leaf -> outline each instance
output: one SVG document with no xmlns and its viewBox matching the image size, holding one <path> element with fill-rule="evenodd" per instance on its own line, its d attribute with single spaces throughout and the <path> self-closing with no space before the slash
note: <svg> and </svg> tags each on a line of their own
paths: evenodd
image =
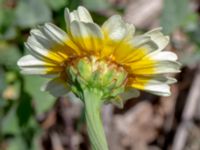
<svg viewBox="0 0 200 150">
<path fill-rule="evenodd" d="M 89 9 L 95 11 L 101 10 L 105 10 L 105 9 L 109 8 L 110 4 L 109 5 L 108 1 L 104 0 L 83 0 L 83 5 Z"/>
<path fill-rule="evenodd" d="M 198 49 L 196 50 L 199 50 L 200 44 L 200 29 L 199 31 L 200 27 L 199 19 L 198 16 L 199 18 L 198 14 L 194 13 L 190 13 L 189 17 L 188 15 L 187 23 L 186 21 L 183 30 L 184 28 L 184 32 L 186 32 L 192 43 L 193 42 L 197 47 L 198 45 Z"/>
<path fill-rule="evenodd" d="M 28 125 L 24 127 L 19 130 L 20 133 L 16 134 L 7 140 L 8 145 L 7 146 L 6 150 L 42 150 L 40 146 L 41 142 L 40 144 L 41 141 L 39 141 L 42 133 L 43 133 L 41 128 L 37 125 L 35 120 L 33 116 L 30 120 Z"/>
<path fill-rule="evenodd" d="M 92 17 L 95 23 L 96 23 L 100 25 L 104 23 L 108 18 L 107 17 L 102 15 L 97 12 L 91 12 Z"/>
<path fill-rule="evenodd" d="M 0 97 L 2 93 L 6 87 L 6 81 L 4 80 L 6 80 L 5 76 L 5 72 L 4 72 L 3 68 L 0 67 Z"/>
<path fill-rule="evenodd" d="M 31 99 L 30 95 L 26 94 L 28 93 L 23 92 L 21 95 L 17 109 L 17 113 L 16 111 L 18 118 L 20 127 L 21 126 L 23 126 L 28 124 L 30 118 L 33 113 L 33 110 L 31 104 Z"/>
<path fill-rule="evenodd" d="M 51 12 L 49 8 L 43 0 L 20 0 L 18 4 L 16 10 L 16 18 L 15 20 L 17 25 L 18 25 L 22 28 L 34 27 L 34 26 L 42 23 L 47 22 L 51 20 L 51 16 L 52 16 Z"/>
<path fill-rule="evenodd" d="M 197 51 L 193 53 L 185 55 L 185 53 L 181 55 L 180 56 L 181 59 L 179 60 L 183 66 L 187 66 L 185 65 L 191 66 L 197 64 L 200 60 L 200 50 L 197 46 Z"/>
<path fill-rule="evenodd" d="M 46 3 L 49 4 L 49 5 L 52 9 L 57 11 L 58 10 L 64 7 L 68 4 L 68 0 L 46 0 Z"/>
<path fill-rule="evenodd" d="M 13 9 L 9 9 L 5 7 L 1 7 L 0 5 L 0 32 L 1 34 L 4 30 L 5 32 L 5 29 L 9 26 L 10 26 L 11 23 L 12 25 L 14 18 L 14 14 L 12 10 Z"/>
<path fill-rule="evenodd" d="M 1 132 L 4 134 L 19 134 L 20 132 L 20 128 L 18 123 L 18 119 L 16 113 L 16 106 L 13 106 L 10 110 L 4 117 L 2 120 L 1 128 Z"/>
<path fill-rule="evenodd" d="M 20 136 L 18 136 L 9 141 L 8 147 L 7 150 L 27 150 L 26 144 L 24 139 Z"/>
<path fill-rule="evenodd" d="M 42 139 L 40 139 L 42 135 L 43 132 L 40 130 L 38 130 L 34 137 L 32 141 L 32 146 L 31 150 L 42 150 L 41 141 L 40 140 Z"/>
<path fill-rule="evenodd" d="M 46 92 L 44 92 L 40 90 L 42 85 L 47 82 L 47 79 L 42 78 L 34 76 L 25 76 L 25 90 L 30 94 L 33 96 L 34 103 L 37 115 L 38 114 L 40 114 L 50 109 L 53 105 L 55 101 L 55 98 L 48 93 Z"/>
<path fill-rule="evenodd" d="M 16 66 L 18 60 L 21 56 L 21 54 L 19 52 L 18 48 L 14 45 L 9 44 L 5 42 L 1 42 L 0 40 L 0 54 L 1 52 L 0 59 L 0 65 L 4 65 L 11 68 L 17 68 L 17 64 Z"/>
<path fill-rule="evenodd" d="M 16 37 L 16 31 L 14 27 L 14 14 L 12 10 L 7 8 L 1 7 L 0 8 L 0 39 L 12 39 Z"/>
<path fill-rule="evenodd" d="M 81 4 L 81 0 L 70 0 L 68 6 L 68 7 L 71 11 L 75 9 L 77 9 L 77 7 Z"/>
<path fill-rule="evenodd" d="M 163 28 L 164 32 L 169 34 L 170 33 L 178 27 L 182 25 L 184 22 L 189 12 L 188 7 L 188 0 L 165 0 L 163 6 L 164 6 L 161 18 L 161 25 Z"/>
</svg>

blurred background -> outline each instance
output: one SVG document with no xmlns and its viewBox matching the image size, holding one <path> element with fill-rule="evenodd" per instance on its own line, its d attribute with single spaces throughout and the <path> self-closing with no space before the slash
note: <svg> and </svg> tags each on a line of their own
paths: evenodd
<svg viewBox="0 0 200 150">
<path fill-rule="evenodd" d="M 89 150 L 90 146 L 86 130 L 85 120 L 82 114 L 83 108 L 81 103 L 72 95 L 56 99 L 49 94 L 40 91 L 41 86 L 46 80 L 39 77 L 21 75 L 16 64 L 17 60 L 27 52 L 24 46 L 24 43 L 29 35 L 30 29 L 47 22 L 52 22 L 65 30 L 64 13 L 64 8 L 67 7 L 71 10 L 76 9 L 78 5 L 83 5 L 91 11 L 94 20 L 100 25 L 110 16 L 114 14 L 120 14 L 127 22 L 135 24 L 137 28 L 137 32 L 142 33 L 152 28 L 162 26 L 165 33 L 170 35 L 171 41 L 167 49 L 174 52 L 179 56 L 179 60 L 183 65 L 182 72 L 177 75 L 178 83 L 171 86 L 172 96 L 168 97 L 159 97 L 143 92 L 141 93 L 140 97 L 126 101 L 123 109 L 119 109 L 112 105 L 108 105 L 103 108 L 103 115 L 104 125 L 110 147 L 110 150 L 200 150 L 200 25 L 199 21 L 200 9 L 200 0 L 112 0 L 0 0 L 0 150 Z"/>
</svg>

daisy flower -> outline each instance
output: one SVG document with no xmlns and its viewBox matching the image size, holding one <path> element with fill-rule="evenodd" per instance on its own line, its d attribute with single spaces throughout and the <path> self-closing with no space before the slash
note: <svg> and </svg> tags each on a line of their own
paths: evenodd
<svg viewBox="0 0 200 150">
<path fill-rule="evenodd" d="M 101 120 L 95 112 L 100 109 L 101 104 L 105 102 L 121 102 L 119 95 L 129 90 L 134 89 L 143 90 L 159 96 L 170 96 L 170 90 L 169 84 L 173 84 L 176 80 L 165 75 L 167 73 L 176 73 L 180 71 L 180 65 L 177 61 L 177 55 L 169 51 L 163 51 L 169 42 L 169 37 L 164 35 L 161 28 L 154 29 L 141 35 L 135 35 L 135 27 L 131 24 L 125 23 L 119 15 L 115 15 L 111 17 L 100 26 L 95 23 L 86 8 L 81 6 L 76 10 L 70 12 L 68 8 L 65 9 L 66 32 L 52 23 L 48 23 L 35 29 L 32 29 L 25 45 L 30 54 L 23 57 L 18 61 L 18 65 L 24 74 L 38 75 L 50 78 L 50 81 L 45 85 L 44 90 L 48 91 L 55 96 L 61 96 L 71 91 L 83 101 L 86 106 L 86 120 L 88 123 L 88 130 L 93 149 L 98 150 L 107 150 L 105 138 L 103 133 L 98 133 L 102 131 L 102 126 L 95 124 L 100 124 Z M 95 120 L 97 123 L 93 123 Z"/>
</svg>

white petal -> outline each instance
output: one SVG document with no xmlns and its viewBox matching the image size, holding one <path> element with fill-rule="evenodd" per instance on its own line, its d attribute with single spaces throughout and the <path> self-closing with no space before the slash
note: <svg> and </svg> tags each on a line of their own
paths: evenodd
<svg viewBox="0 0 200 150">
<path fill-rule="evenodd" d="M 52 59 L 48 57 L 49 50 L 39 46 L 40 45 L 35 44 L 32 39 L 34 38 L 30 37 L 27 42 L 26 44 L 25 42 L 25 46 L 30 53 L 37 58 L 41 60 L 47 60 L 51 62 L 52 61 L 53 63 L 53 60 Z"/>
<path fill-rule="evenodd" d="M 158 49 L 156 50 L 160 51 L 164 49 L 167 45 L 169 42 L 169 36 L 162 35 L 164 34 L 161 32 L 162 28 L 157 28 L 155 29 L 154 29 L 146 33 L 145 34 L 151 37 L 151 41 L 152 40 L 158 45 Z"/>
<path fill-rule="evenodd" d="M 172 73 L 176 73 L 180 72 L 181 64 L 179 62 L 173 61 L 167 61 L 169 60 L 162 61 L 158 61 L 154 63 L 155 62 L 149 62 L 144 59 L 145 60 L 140 60 L 137 62 L 133 62 L 131 66 L 131 71 L 132 69 L 133 74 L 138 75 L 150 75 L 157 74 Z"/>
<path fill-rule="evenodd" d="M 53 96 L 57 97 L 67 94 L 69 91 L 69 87 L 67 85 L 66 81 L 63 80 L 59 78 L 56 78 L 51 80 L 46 84 L 44 85 L 42 89 L 43 91 L 47 91 L 51 93 Z"/>
<path fill-rule="evenodd" d="M 144 90 L 156 95 L 163 96 L 170 96 L 170 94 L 171 94 L 169 85 L 165 84 L 149 84 L 145 86 L 144 89 Z"/>
<path fill-rule="evenodd" d="M 93 20 L 90 14 L 87 9 L 81 6 L 79 6 L 77 10 L 74 10 L 74 11 L 70 13 L 69 9 L 67 7 L 65 10 L 65 20 L 67 27 L 68 32 L 70 28 L 70 23 L 75 20 L 81 22 L 79 21 L 87 23 L 89 22 L 93 22 Z"/>
<path fill-rule="evenodd" d="M 132 34 L 130 35 L 134 35 L 135 33 L 135 26 L 132 24 L 126 23 L 127 30 Z"/>
<path fill-rule="evenodd" d="M 93 22 L 92 18 L 89 12 L 85 7 L 81 6 L 79 6 L 77 10 L 77 14 L 78 14 L 80 21 L 85 22 Z M 73 16 L 73 11 L 72 14 Z"/>
<path fill-rule="evenodd" d="M 69 38 L 67 34 L 62 30 L 56 26 L 50 23 L 47 23 L 43 26 L 38 27 L 38 29 L 32 29 L 31 32 L 31 36 L 36 39 L 37 42 L 44 47 L 48 49 L 54 46 L 59 44 L 64 45 L 66 44 L 66 42 Z"/>
<path fill-rule="evenodd" d="M 124 46 L 121 46 L 121 45 L 114 51 L 117 52 L 117 51 L 119 52 L 118 55 L 120 55 L 120 59 L 122 62 L 129 63 L 140 60 L 141 59 L 150 53 L 156 50 L 157 50 L 158 47 L 156 43 L 153 42 L 149 36 L 143 35 L 141 36 L 135 36 L 130 40 L 128 42 L 132 47 L 131 49 L 129 48 L 130 49 L 126 48 L 125 50 Z M 123 54 L 120 52 L 123 51 Z"/>
<path fill-rule="evenodd" d="M 30 53 L 38 59 L 43 60 L 50 62 L 55 62 L 59 63 L 63 61 L 63 59 L 64 59 L 68 58 L 69 54 L 71 54 L 75 53 L 73 49 L 69 48 L 67 44 L 66 46 L 67 41 L 67 37 L 66 33 L 58 28 L 52 24 L 46 24 L 45 26 L 41 27 L 39 28 L 41 29 L 35 29 L 31 30 L 31 36 L 29 36 L 27 41 L 25 44 L 26 48 L 28 49 Z M 63 49 L 60 48 L 63 47 Z"/>
<path fill-rule="evenodd" d="M 67 8 L 66 7 L 64 12 L 65 16 L 65 20 L 68 33 L 69 33 L 71 20 L 70 13 L 69 9 Z"/>
<path fill-rule="evenodd" d="M 81 36 L 85 37 L 86 35 L 86 37 L 91 35 L 95 37 L 100 37 L 101 39 L 103 35 L 102 35 L 100 27 L 97 24 L 93 23 L 86 23 L 74 21 L 71 24 L 71 31 L 73 35 L 73 36 L 78 37 L 83 37 Z"/>
<path fill-rule="evenodd" d="M 142 35 L 138 35 L 140 36 L 134 36 L 131 42 L 134 46 L 135 47 L 140 47 L 146 43 L 150 41 L 151 41 L 151 40 L 150 36 Z"/>
<path fill-rule="evenodd" d="M 20 59 L 17 63 L 18 66 L 22 68 L 27 68 L 42 67 L 49 67 L 47 66 L 51 67 L 56 66 L 56 64 L 50 63 L 46 63 L 43 61 L 37 59 L 31 55 L 27 55 L 25 56 L 24 56 L 21 58 Z"/>
<path fill-rule="evenodd" d="M 42 59 L 50 53 L 51 56 L 56 56 L 59 63 L 63 58 L 65 59 L 69 57 L 78 53 L 77 48 L 78 47 L 74 44 L 66 33 L 56 26 L 50 23 L 47 23 L 43 26 L 39 27 L 39 29 L 35 29 L 31 30 L 31 37 L 30 35 L 27 41 L 26 46 L 31 53 L 32 54 L 39 59 Z M 47 59 L 48 61 L 48 58 L 44 58 Z"/>
<path fill-rule="evenodd" d="M 109 38 L 113 40 L 117 40 L 118 41 L 124 39 L 129 33 L 129 35 L 134 33 L 134 26 L 129 25 L 124 22 L 121 17 L 122 16 L 116 15 L 115 15 L 111 17 L 102 25 L 102 28 L 105 33 L 106 36 L 108 33 Z"/>
<path fill-rule="evenodd" d="M 152 53 L 158 49 L 158 45 L 152 40 L 150 36 L 144 35 L 140 35 L 142 36 L 134 36 L 132 40 L 131 39 L 130 43 L 133 47 L 134 51 L 138 52 L 132 56 L 133 55 L 128 56 L 131 61 L 130 57 L 131 58 L 131 57 L 134 58 L 134 57 L 137 59 L 132 59 L 132 60 L 136 61 L 134 60 L 138 60 L 144 57 L 145 59 L 145 56 L 148 56 L 148 54 Z M 141 57 L 136 57 L 136 56 L 140 56 Z M 143 55 L 139 55 L 141 54 L 143 53 Z M 140 52 L 143 51 L 142 53 Z"/>
<path fill-rule="evenodd" d="M 45 75 L 46 75 L 46 69 L 44 68 L 25 68 L 27 69 L 22 68 L 20 72 L 23 74 L 34 75 L 42 75 L 40 76 Z M 52 72 L 52 75 L 56 75 L 56 73 L 53 74 Z"/>
<path fill-rule="evenodd" d="M 151 78 L 153 79 L 150 79 L 149 83 L 152 84 L 159 84 L 163 83 L 168 84 L 173 84 L 177 82 L 177 80 L 175 78 L 171 77 L 167 77 L 159 75 L 155 75 Z"/>
<path fill-rule="evenodd" d="M 41 37 L 46 39 L 46 36 L 39 30 L 41 29 L 35 28 L 33 30 L 32 28 L 30 32 L 31 34 L 32 35 L 33 35 Z"/>
<path fill-rule="evenodd" d="M 40 28 L 44 35 L 49 39 L 51 39 L 51 40 L 61 44 L 65 44 L 65 42 L 68 38 L 68 36 L 65 32 L 55 25 L 50 23 L 46 23 L 43 27 Z"/>
<path fill-rule="evenodd" d="M 151 79 L 147 82 L 150 84 L 173 84 L 177 82 L 177 80 L 175 78 L 171 77 L 166 77 L 162 75 L 153 75 L 153 77 L 148 77 Z"/>
<path fill-rule="evenodd" d="M 43 61 L 39 60 L 34 57 L 30 55 L 27 55 L 23 57 L 17 62 L 17 65 L 21 68 L 21 72 L 24 74 L 41 75 L 56 75 L 60 73 L 59 71 L 59 66 L 55 65 L 57 64 L 50 63 L 46 63 Z M 49 69 L 53 71 L 48 72 Z M 58 68 L 58 69 L 54 69 L 55 67 Z"/>
<path fill-rule="evenodd" d="M 134 80 L 135 83 L 138 84 L 136 83 L 141 84 L 138 82 L 148 82 L 150 84 L 164 84 L 162 83 L 169 84 L 173 84 L 177 82 L 177 81 L 176 79 L 172 77 L 168 77 L 163 75 L 159 75 L 160 74 L 156 75 L 144 75 L 136 76 L 137 79 L 138 77 L 138 81 L 136 80 Z"/>
<path fill-rule="evenodd" d="M 54 41 L 50 38 L 46 37 L 46 35 L 44 35 L 44 33 L 39 29 L 32 29 L 30 33 L 31 33 L 31 37 L 30 35 L 27 41 L 28 44 L 30 40 L 31 44 L 32 43 L 36 44 L 41 47 L 43 48 L 50 49 L 52 46 L 57 44 L 58 43 Z"/>
<path fill-rule="evenodd" d="M 168 84 L 172 84 L 172 83 L 176 82 L 176 79 L 168 77 L 167 77 L 160 75 L 145 75 L 147 76 L 141 75 L 143 76 L 137 76 L 131 81 L 131 79 L 130 78 L 131 83 L 132 81 L 131 86 L 134 88 L 142 90 L 158 95 L 165 96 L 169 96 L 170 94 L 170 89 Z"/>
<path fill-rule="evenodd" d="M 101 30 L 98 25 L 97 25 L 93 23 L 86 23 L 74 21 L 71 24 L 70 29 L 72 36 L 74 42 L 81 48 L 86 51 L 99 51 L 101 50 L 103 45 L 102 42 L 103 36 Z"/>
<path fill-rule="evenodd" d="M 180 72 L 181 64 L 177 62 L 173 61 L 159 61 L 156 65 L 156 74 L 163 73 L 176 73 Z"/>
<path fill-rule="evenodd" d="M 177 55 L 175 53 L 168 51 L 163 51 L 165 52 L 161 52 L 149 54 L 149 56 L 155 60 L 160 61 L 164 60 L 175 61 L 178 59 Z"/>
<path fill-rule="evenodd" d="M 158 45 L 157 45 L 153 42 L 151 41 L 153 40 L 151 40 L 147 42 L 142 45 L 141 47 L 145 49 L 147 53 L 149 53 L 153 52 L 158 49 Z"/>
</svg>

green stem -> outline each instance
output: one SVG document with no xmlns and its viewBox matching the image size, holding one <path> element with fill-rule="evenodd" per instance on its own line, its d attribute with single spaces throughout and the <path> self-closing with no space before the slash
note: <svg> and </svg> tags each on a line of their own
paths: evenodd
<svg viewBox="0 0 200 150">
<path fill-rule="evenodd" d="M 84 94 L 85 110 L 85 115 L 87 124 L 88 132 L 90 140 L 92 146 L 92 150 L 108 150 L 108 147 L 104 131 L 101 116 L 101 107 L 103 103 L 102 99 L 102 93 L 96 90 L 84 90 Z"/>
</svg>

